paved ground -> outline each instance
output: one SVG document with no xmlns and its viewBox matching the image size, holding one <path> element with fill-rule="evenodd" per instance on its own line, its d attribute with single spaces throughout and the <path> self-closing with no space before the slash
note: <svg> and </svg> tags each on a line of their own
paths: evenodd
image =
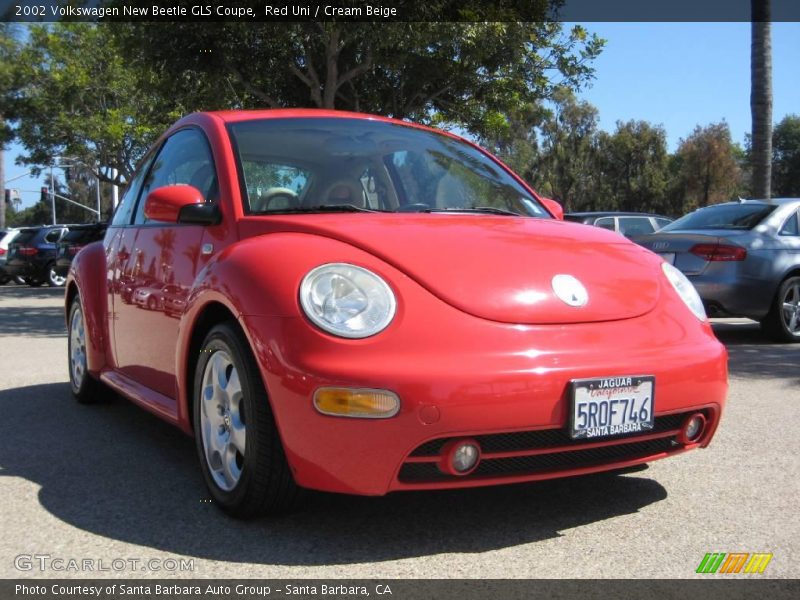
<svg viewBox="0 0 800 600">
<path fill-rule="evenodd" d="M 66 342 L 59 290 L 0 286 L 0 495 L 0 577 L 73 575 L 56 571 L 17 571 L 14 557 L 49 554 L 54 558 L 103 560 L 107 569 L 112 559 L 194 559 L 194 570 L 182 576 L 293 578 L 320 577 L 469 577 L 473 578 L 544 577 L 691 577 L 705 552 L 773 552 L 775 557 L 765 573 L 772 577 L 800 577 L 800 477 L 800 347 L 769 345 L 751 322 L 729 321 L 714 325 L 730 352 L 731 386 L 728 411 L 712 446 L 625 476 L 600 476 L 481 490 L 391 495 L 380 499 L 318 494 L 301 514 L 246 523 L 231 520 L 201 499 L 206 497 L 190 439 L 119 398 L 101 406 L 85 407 L 73 403 L 66 380 Z M 124 571 L 117 576 L 159 576 L 154 571 Z"/>
</svg>

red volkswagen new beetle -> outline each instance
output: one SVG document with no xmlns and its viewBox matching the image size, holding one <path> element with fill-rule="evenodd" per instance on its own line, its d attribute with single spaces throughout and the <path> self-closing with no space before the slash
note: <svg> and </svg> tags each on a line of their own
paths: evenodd
<svg viewBox="0 0 800 600">
<path fill-rule="evenodd" d="M 561 221 L 558 204 L 538 196 L 497 159 L 457 136 L 389 119 L 328 110 L 194 113 L 175 124 L 146 155 L 120 203 L 104 239 L 83 249 L 72 264 L 66 287 L 69 372 L 73 392 L 82 403 L 97 399 L 100 382 L 195 436 L 201 469 L 214 500 L 229 513 L 243 517 L 287 508 L 300 488 L 373 495 L 396 491 L 492 485 L 552 478 L 623 468 L 708 445 L 719 422 L 727 391 L 726 351 L 713 335 L 696 290 L 677 269 L 613 232 Z"/>
</svg>

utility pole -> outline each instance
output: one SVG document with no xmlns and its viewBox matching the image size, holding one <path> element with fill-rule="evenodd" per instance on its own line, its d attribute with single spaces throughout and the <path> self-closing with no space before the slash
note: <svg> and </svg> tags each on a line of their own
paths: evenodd
<svg viewBox="0 0 800 600">
<path fill-rule="evenodd" d="M 96 179 L 96 195 L 97 215 L 98 223 L 102 222 L 101 213 L 101 192 L 100 188 L 99 165 L 99 161 L 97 164 L 97 171 L 95 175 Z"/>
<path fill-rule="evenodd" d="M 50 168 L 50 178 L 49 185 L 52 214 L 52 224 L 55 225 L 57 224 L 56 211 L 55 196 L 53 174 L 53 166 L 51 161 Z"/>
</svg>

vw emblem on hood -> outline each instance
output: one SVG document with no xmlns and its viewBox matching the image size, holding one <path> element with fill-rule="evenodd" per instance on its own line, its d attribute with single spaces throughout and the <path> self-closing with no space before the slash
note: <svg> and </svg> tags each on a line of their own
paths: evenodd
<svg viewBox="0 0 800 600">
<path fill-rule="evenodd" d="M 585 287 L 579 280 L 572 276 L 567 274 L 556 274 L 553 278 L 551 283 L 553 290 L 557 297 L 569 306 L 577 307 L 581 307 L 587 304 L 588 300 L 588 293 Z"/>
</svg>

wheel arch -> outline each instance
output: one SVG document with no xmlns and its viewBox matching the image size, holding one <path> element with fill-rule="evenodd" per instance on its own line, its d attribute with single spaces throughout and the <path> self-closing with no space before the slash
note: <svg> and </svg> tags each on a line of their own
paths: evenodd
<svg viewBox="0 0 800 600">
<path fill-rule="evenodd" d="M 105 272 L 106 273 L 104 248 L 102 242 L 94 242 L 82 250 L 73 261 L 65 283 L 65 322 L 68 328 L 69 311 L 72 301 L 80 296 L 87 330 L 87 369 L 92 376 L 97 378 L 110 362 L 108 354 L 109 346 L 108 315 Z"/>
<path fill-rule="evenodd" d="M 226 302 L 216 297 L 208 301 L 194 311 L 190 326 L 186 328 L 186 333 L 183 344 L 179 344 L 179 375 L 177 395 L 179 400 L 178 413 L 180 426 L 186 433 L 193 434 L 192 411 L 192 400 L 194 396 L 194 373 L 199 357 L 199 351 L 204 340 L 213 327 L 222 322 L 231 322 L 241 329 L 249 345 L 249 338 L 244 331 L 237 317 L 237 311 Z"/>
</svg>

